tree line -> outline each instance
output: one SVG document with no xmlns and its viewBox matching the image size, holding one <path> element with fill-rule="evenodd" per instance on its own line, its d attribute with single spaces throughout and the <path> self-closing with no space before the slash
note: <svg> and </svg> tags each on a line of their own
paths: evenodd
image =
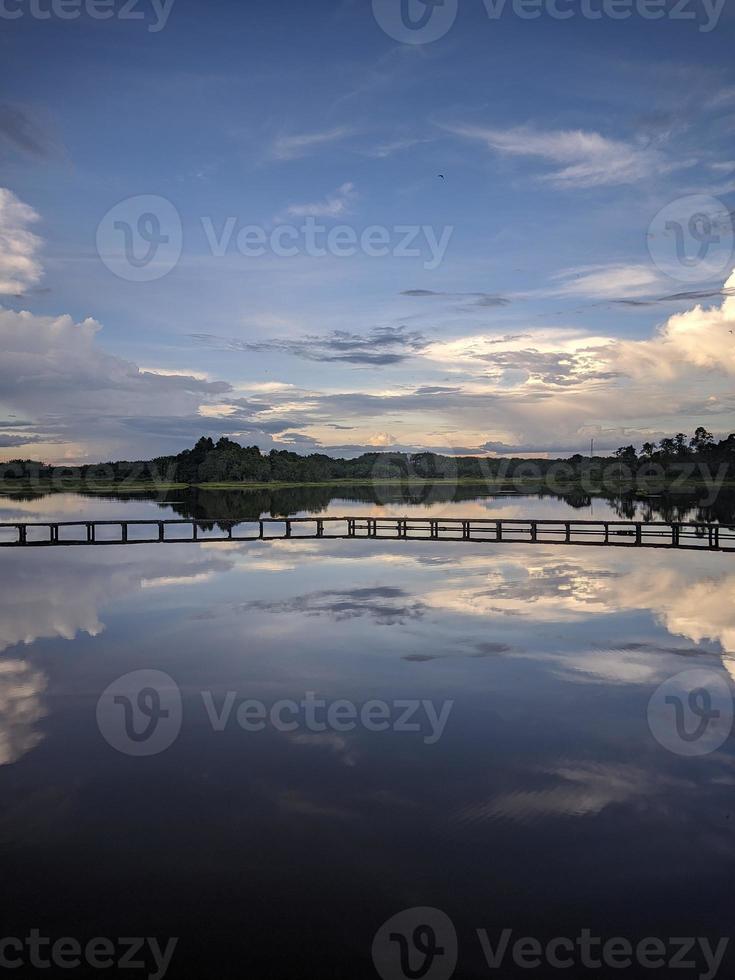
<svg viewBox="0 0 735 980">
<path fill-rule="evenodd" d="M 447 456 L 430 452 L 410 454 L 394 452 L 370 452 L 351 459 L 332 457 L 322 453 L 303 455 L 285 450 L 272 450 L 265 454 L 256 446 L 244 446 L 224 437 L 215 443 L 210 437 L 200 438 L 193 448 L 177 454 L 144 461 L 119 461 L 80 467 L 58 467 L 31 460 L 15 460 L 0 464 L 0 480 L 20 483 L 68 480 L 111 483 L 139 482 L 196 484 L 205 483 L 325 483 L 333 481 L 371 482 L 418 479 L 437 480 L 539 478 L 563 470 L 567 478 L 605 479 L 618 474 L 634 475 L 654 471 L 658 476 L 673 477 L 689 466 L 699 464 L 717 472 L 721 479 L 735 478 L 735 432 L 718 442 L 704 427 L 698 427 L 691 438 L 682 432 L 657 443 L 645 442 L 639 452 L 633 445 L 620 447 L 610 456 L 586 456 L 578 454 L 562 459 L 496 458 L 469 456 Z"/>
</svg>

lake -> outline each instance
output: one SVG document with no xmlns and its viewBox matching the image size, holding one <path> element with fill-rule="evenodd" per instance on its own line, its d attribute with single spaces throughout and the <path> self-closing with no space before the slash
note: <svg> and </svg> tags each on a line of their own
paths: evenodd
<svg viewBox="0 0 735 980">
<path fill-rule="evenodd" d="M 54 940 L 72 940 L 53 955 L 81 965 L 58 974 L 91 976 L 128 956 L 140 977 L 417 978 L 540 976 L 692 976 L 732 976 L 733 880 L 735 869 L 735 742 L 732 736 L 732 681 L 735 677 L 735 555 L 590 547 L 296 539 L 288 541 L 1 550 L 0 779 L 4 936 L 35 942 L 38 967 L 22 977 L 57 975 L 41 966 Z M 0 520 L 144 519 L 330 515 L 615 518 L 713 515 L 733 520 L 728 501 L 606 499 L 481 493 L 463 490 L 313 489 L 263 493 L 194 491 L 116 499 L 69 494 L 0 498 Z"/>
</svg>

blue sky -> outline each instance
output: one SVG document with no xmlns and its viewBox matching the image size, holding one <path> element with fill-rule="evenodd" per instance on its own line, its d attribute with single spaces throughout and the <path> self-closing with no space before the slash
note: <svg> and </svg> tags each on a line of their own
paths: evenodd
<svg viewBox="0 0 735 980">
<path fill-rule="evenodd" d="M 732 67 L 734 5 L 666 4 L 662 19 L 647 20 L 633 2 L 626 20 L 586 18 L 579 3 L 560 3 L 574 15 L 561 21 L 541 2 L 536 19 L 523 19 L 510 5 L 494 20 L 482 0 L 460 0 L 451 29 L 429 44 L 404 43 L 381 29 L 401 0 L 243 3 L 174 0 L 163 16 L 149 0 L 137 0 L 132 21 L 123 16 L 124 0 L 110 0 L 111 19 L 96 20 L 83 0 L 74 19 L 61 20 L 50 0 L 35 0 L 52 15 L 39 21 L 25 0 L 5 0 L 0 23 L 0 243 L 0 350 L 0 446 L 3 457 L 90 460 L 180 451 L 203 433 L 230 435 L 243 443 L 350 454 L 374 447 L 489 452 L 574 452 L 595 437 L 601 449 L 703 424 L 719 434 L 734 429 L 732 379 L 735 367 L 732 239 L 735 192 L 735 73 Z M 310 221 L 343 242 L 315 253 L 303 230 Z M 237 235 L 248 225 L 267 243 L 262 256 L 242 254 Z M 170 239 L 146 265 L 147 236 Z M 128 264 L 123 226 L 128 226 L 138 267 Z M 273 229 L 295 254 L 274 254 Z M 377 228 L 374 252 L 363 246 L 368 228 Z M 406 0 L 414 17 L 424 12 L 423 0 Z"/>
</svg>

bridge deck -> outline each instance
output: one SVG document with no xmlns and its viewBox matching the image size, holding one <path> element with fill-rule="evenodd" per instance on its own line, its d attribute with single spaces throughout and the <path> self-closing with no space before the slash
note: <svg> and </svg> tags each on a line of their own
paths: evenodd
<svg viewBox="0 0 735 980">
<path fill-rule="evenodd" d="M 566 544 L 735 551 L 735 526 L 710 523 L 571 520 L 425 518 L 307 517 L 252 520 L 200 520 L 196 519 L 38 522 L 34 523 L 16 522 L 0 523 L 0 547 L 101 546 L 143 543 L 178 543 L 188 541 L 246 541 L 284 539 L 356 539 L 429 540 L 497 543 Z"/>
</svg>

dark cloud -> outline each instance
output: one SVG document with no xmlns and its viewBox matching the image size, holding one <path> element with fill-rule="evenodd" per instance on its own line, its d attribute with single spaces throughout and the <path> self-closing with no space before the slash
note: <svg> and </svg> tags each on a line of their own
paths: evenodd
<svg viewBox="0 0 735 980">
<path fill-rule="evenodd" d="M 296 432 L 285 431 L 280 435 L 279 442 L 283 448 L 302 448 L 311 451 L 322 447 L 322 443 L 317 439 L 308 435 Z"/>
<path fill-rule="evenodd" d="M 29 155 L 41 158 L 46 158 L 51 155 L 51 142 L 48 137 L 23 109 L 18 106 L 7 103 L 0 103 L 0 140 Z"/>
<path fill-rule="evenodd" d="M 288 338 L 259 342 L 242 341 L 234 338 L 224 338 L 208 334 L 190 334 L 198 343 L 220 350 L 248 352 L 278 352 L 312 361 L 349 363 L 359 365 L 383 366 L 400 363 L 424 349 L 428 342 L 419 331 L 409 331 L 403 326 L 393 327 L 379 327 L 364 335 L 339 330 L 323 335 L 310 335 L 295 339 Z"/>
<path fill-rule="evenodd" d="M 475 644 L 477 652 L 471 655 L 474 658 L 479 658 L 499 656 L 511 652 L 512 647 L 505 643 L 488 641 Z"/>
<path fill-rule="evenodd" d="M 462 391 L 461 387 L 435 386 L 421 386 L 415 389 L 415 393 L 418 395 L 440 395 L 460 393 Z"/>
<path fill-rule="evenodd" d="M 7 429 L 26 429 L 33 428 L 34 424 L 29 421 L 12 418 L 8 420 L 0 420 L 0 429 L 4 430 Z"/>
<path fill-rule="evenodd" d="M 680 656 L 687 658 L 699 657 L 712 655 L 709 651 L 695 647 L 682 647 L 662 646 L 657 644 L 645 642 L 630 642 L 614 648 L 624 652 L 637 652 Z"/>
<path fill-rule="evenodd" d="M 23 445 L 49 441 L 36 435 L 18 436 L 4 434 L 0 434 L 0 448 L 7 448 L 23 446 Z"/>
<path fill-rule="evenodd" d="M 735 296 L 735 287 L 723 287 L 704 290 L 690 290 L 653 298 L 633 299 L 622 299 L 612 300 L 613 304 L 635 307 L 647 307 L 662 303 L 677 302 L 696 302 L 708 299 Z"/>
<path fill-rule="evenodd" d="M 485 409 L 494 402 L 501 400 L 502 396 L 484 393 L 480 395 L 461 391 L 454 393 L 441 390 L 437 392 L 432 390 L 432 385 L 400 393 L 385 395 L 378 395 L 362 392 L 349 392 L 321 395 L 318 400 L 318 407 L 332 417 L 364 419 L 409 411 L 436 410 L 447 406 Z"/>
<path fill-rule="evenodd" d="M 499 656 L 510 653 L 514 649 L 506 643 L 487 641 L 472 644 L 476 652 L 465 653 L 464 650 L 457 654 L 448 653 L 446 654 L 426 654 L 420 653 L 410 654 L 402 657 L 403 661 L 418 663 L 423 663 L 458 655 L 461 656 L 467 656 L 474 659 Z"/>
<path fill-rule="evenodd" d="M 309 445 L 320 445 L 309 437 L 300 435 L 289 430 L 297 429 L 307 424 L 301 420 L 289 418 L 258 420 L 253 419 L 244 413 L 237 413 L 225 417 L 215 418 L 194 414 L 187 416 L 141 416 L 123 417 L 118 420 L 121 425 L 133 431 L 179 440 L 189 445 L 201 436 L 209 436 L 216 439 L 224 435 L 241 437 L 252 443 L 257 443 L 270 446 L 272 442 L 271 436 L 283 434 Z"/>
<path fill-rule="evenodd" d="M 421 289 L 402 290 L 401 295 L 418 298 L 433 297 L 452 299 L 473 299 L 474 303 L 468 308 L 477 307 L 492 308 L 506 306 L 511 302 L 507 297 L 497 294 L 482 292 L 459 292 L 437 291 Z"/>
<path fill-rule="evenodd" d="M 578 441 L 555 444 L 551 443 L 542 444 L 538 442 L 530 442 L 519 444 L 508 444 L 496 441 L 488 441 L 482 444 L 476 451 L 484 451 L 500 455 L 513 456 L 520 456 L 543 453 L 547 455 L 564 457 L 577 453 L 588 454 L 590 436 L 581 435 Z M 595 451 L 611 451 L 619 447 L 626 437 L 629 441 L 631 437 L 623 434 L 615 438 L 603 439 L 595 436 Z"/>
</svg>

